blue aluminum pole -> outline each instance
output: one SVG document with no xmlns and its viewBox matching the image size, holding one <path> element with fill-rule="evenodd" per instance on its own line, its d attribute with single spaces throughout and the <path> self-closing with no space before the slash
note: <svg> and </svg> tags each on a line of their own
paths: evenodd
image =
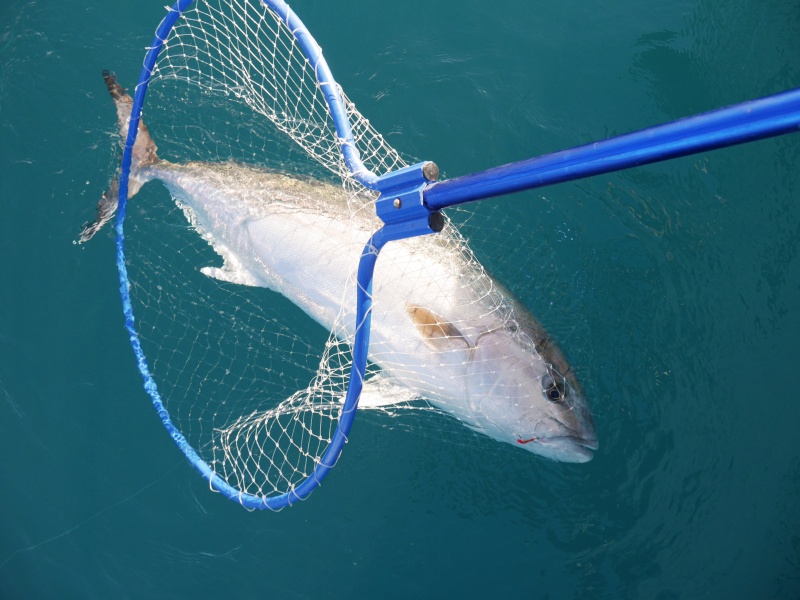
<svg viewBox="0 0 800 600">
<path fill-rule="evenodd" d="M 788 133 L 800 131 L 800 88 L 785 92 L 597 142 L 455 178 L 430 185 L 424 192 L 425 203 L 432 210 L 440 210 L 449 206 L 587 177 Z"/>
</svg>

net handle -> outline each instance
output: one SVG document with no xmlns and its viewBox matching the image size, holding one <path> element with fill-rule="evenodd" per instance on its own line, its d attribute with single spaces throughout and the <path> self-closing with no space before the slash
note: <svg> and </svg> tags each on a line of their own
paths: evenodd
<svg viewBox="0 0 800 600">
<path fill-rule="evenodd" d="M 600 141 L 463 176 L 431 185 L 424 192 L 425 202 L 433 210 L 441 210 L 447 207 L 519 191 L 531 189 L 625 169 L 715 149 L 800 131 L 800 88 L 746 102 Z"/>
</svg>

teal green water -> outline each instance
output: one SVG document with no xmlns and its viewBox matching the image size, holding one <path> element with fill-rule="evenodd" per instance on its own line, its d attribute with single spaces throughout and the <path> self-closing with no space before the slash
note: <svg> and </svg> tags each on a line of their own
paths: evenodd
<svg viewBox="0 0 800 600">
<path fill-rule="evenodd" d="M 141 385 L 123 324 L 110 234 L 80 248 L 72 243 L 114 170 L 113 115 L 99 73 L 111 67 L 125 83 L 133 81 L 163 9 L 160 2 L 82 1 L 58 3 L 7 0 L 0 7 L 0 502 L 0 595 L 4 598 L 410 598 L 795 598 L 800 596 L 800 373 L 796 351 L 800 338 L 800 136 L 780 138 L 516 196 L 478 207 L 468 229 L 481 259 L 534 310 L 563 346 L 584 381 L 602 442 L 594 461 L 580 466 L 551 463 L 489 440 L 454 443 L 445 435 L 359 422 L 339 466 L 308 502 L 277 514 L 247 512 L 209 491 L 164 432 Z M 640 2 L 371 3 L 360 0 L 346 3 L 296 2 L 294 7 L 317 37 L 340 83 L 366 116 L 404 156 L 435 160 L 449 177 L 800 86 L 800 10 L 796 2 L 699 0 Z"/>
</svg>

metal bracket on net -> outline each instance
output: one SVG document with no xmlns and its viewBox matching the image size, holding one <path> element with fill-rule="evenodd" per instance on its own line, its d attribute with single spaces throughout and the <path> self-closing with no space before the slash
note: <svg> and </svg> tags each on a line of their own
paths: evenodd
<svg viewBox="0 0 800 600">
<path fill-rule="evenodd" d="M 376 204 L 377 215 L 384 223 L 382 234 L 386 240 L 399 239 L 440 232 L 444 225 L 444 218 L 441 212 L 429 208 L 424 200 L 423 192 L 428 185 L 438 180 L 439 170 L 434 162 L 422 162 L 386 174 L 378 178 L 376 186 L 380 194 Z"/>
</svg>

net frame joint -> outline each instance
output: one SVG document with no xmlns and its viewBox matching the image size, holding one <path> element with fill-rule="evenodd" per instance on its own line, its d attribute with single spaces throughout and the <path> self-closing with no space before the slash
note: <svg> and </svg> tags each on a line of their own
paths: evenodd
<svg viewBox="0 0 800 600">
<path fill-rule="evenodd" d="M 432 183 L 438 180 L 439 170 L 435 162 L 425 161 L 388 173 L 378 178 L 376 187 L 381 194 L 376 202 L 376 214 L 384 223 L 384 234 L 393 239 L 397 239 L 441 232 L 444 226 L 444 217 L 440 211 L 430 209 L 424 199 L 424 190 Z"/>
</svg>

